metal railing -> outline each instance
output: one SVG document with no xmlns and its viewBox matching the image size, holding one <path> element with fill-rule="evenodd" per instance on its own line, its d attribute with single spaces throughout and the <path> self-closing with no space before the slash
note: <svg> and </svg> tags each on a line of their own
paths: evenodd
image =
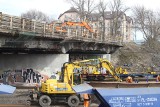
<svg viewBox="0 0 160 107">
<path fill-rule="evenodd" d="M 57 29 L 55 27 L 56 23 L 50 24 L 49 24 L 45 22 L 28 19 L 15 16 L 8 15 L 1 12 L 0 15 L 0 32 L 5 33 L 16 33 L 16 32 L 20 34 L 27 35 L 37 36 L 46 37 L 50 37 L 54 38 L 55 37 L 69 39 L 73 39 L 85 41 L 92 42 L 109 43 L 116 43 L 120 44 L 122 40 L 121 38 L 117 37 L 112 37 L 108 35 L 105 35 L 105 37 L 102 37 L 102 33 L 99 32 L 93 33 L 86 29 L 82 27 L 76 26 L 70 27 L 66 27 L 66 33 L 62 32 L 58 32 L 54 31 Z M 93 29 L 94 31 L 96 30 L 94 29 Z"/>
</svg>

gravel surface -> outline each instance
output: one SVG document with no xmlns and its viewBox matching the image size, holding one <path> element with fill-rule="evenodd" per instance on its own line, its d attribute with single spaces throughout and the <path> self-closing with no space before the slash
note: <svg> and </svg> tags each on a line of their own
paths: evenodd
<svg viewBox="0 0 160 107">
<path fill-rule="evenodd" d="M 0 95 L 0 107 L 22 107 L 20 106 L 24 107 L 23 106 L 25 107 L 26 105 L 26 101 L 29 99 L 28 94 L 29 90 L 27 89 L 16 89 L 16 91 L 12 94 L 6 94 Z M 91 103 L 90 107 L 98 107 L 98 105 L 99 101 L 97 100 L 95 96 L 92 96 L 92 101 L 90 101 L 95 103 Z M 55 103 L 51 104 L 51 107 L 68 107 L 67 104 L 63 103 L 57 104 L 59 103 Z M 40 107 L 38 103 L 33 102 L 31 106 L 32 107 Z M 83 105 L 82 105 L 78 107 L 83 107 Z"/>
<path fill-rule="evenodd" d="M 28 90 L 24 89 L 23 90 L 19 89 L 15 89 L 17 90 L 12 94 L 6 94 L 0 95 L 0 104 L 26 104 L 27 99 L 29 99 L 28 95 L 27 97 Z"/>
</svg>

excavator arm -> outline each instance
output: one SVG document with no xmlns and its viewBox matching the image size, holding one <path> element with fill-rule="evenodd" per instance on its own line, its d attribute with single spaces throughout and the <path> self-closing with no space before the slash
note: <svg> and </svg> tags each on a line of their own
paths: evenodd
<svg viewBox="0 0 160 107">
<path fill-rule="evenodd" d="M 82 67 L 83 66 L 85 66 L 89 68 L 89 67 L 94 68 L 96 69 L 92 69 L 92 74 L 98 74 L 96 75 L 100 74 L 96 72 L 98 72 L 98 69 L 103 68 L 105 68 L 109 73 L 110 74 L 118 81 L 122 81 L 118 75 L 119 74 L 114 68 L 110 62 L 104 59 L 101 58 L 97 59 L 91 59 L 79 61 L 72 62 L 75 64 Z M 94 62 L 95 61 L 99 63 L 97 64 L 92 65 L 94 64 L 86 64 L 89 63 Z"/>
<path fill-rule="evenodd" d="M 90 26 L 89 27 L 88 23 L 83 21 L 84 22 L 65 22 L 60 25 L 62 26 L 57 26 L 56 29 L 57 31 L 66 32 L 67 32 L 65 28 L 64 30 L 63 27 L 68 26 L 79 26 L 84 27 L 91 32 L 94 33 L 94 32 Z"/>
<path fill-rule="evenodd" d="M 61 81 L 69 84 L 72 86 L 76 84 L 82 83 L 81 82 L 81 78 L 76 78 L 74 77 L 77 76 L 79 77 L 81 75 L 79 74 L 74 72 L 75 69 L 80 68 L 80 65 L 77 63 L 67 63 L 69 62 L 65 63 L 64 64 L 62 68 L 62 71 L 61 76 L 61 78 L 62 76 Z"/>
<path fill-rule="evenodd" d="M 100 62 L 98 67 L 101 67 L 107 69 L 105 70 L 109 70 L 108 71 L 116 80 L 121 82 L 122 81 L 115 71 L 113 66 L 112 65 L 109 61 L 103 59 L 99 59 Z"/>
</svg>

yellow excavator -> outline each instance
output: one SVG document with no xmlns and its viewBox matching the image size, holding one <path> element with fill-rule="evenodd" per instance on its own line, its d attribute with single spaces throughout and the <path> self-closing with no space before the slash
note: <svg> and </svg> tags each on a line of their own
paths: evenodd
<svg viewBox="0 0 160 107">
<path fill-rule="evenodd" d="M 146 71 L 147 73 L 153 75 L 157 74 L 156 70 L 155 72 L 153 68 L 154 67 L 148 67 Z"/>
<path fill-rule="evenodd" d="M 96 59 L 88 60 L 88 62 L 93 62 L 93 61 L 96 63 L 92 64 L 88 64 L 85 70 L 87 72 L 81 72 L 82 78 L 85 78 L 90 81 L 95 80 L 103 80 L 109 75 L 110 75 L 117 81 L 122 81 L 119 76 L 119 73 L 122 73 L 118 70 L 122 70 L 124 69 L 119 69 L 115 70 L 115 69 L 109 61 L 105 59 L 99 58 L 100 59 Z M 91 68 L 93 69 L 89 71 L 89 68 Z M 124 72 L 127 73 L 127 71 Z M 78 62 L 81 63 L 83 62 Z"/>
<path fill-rule="evenodd" d="M 41 86 L 40 86 L 34 91 L 30 93 L 31 102 L 32 101 L 38 101 L 39 103 L 42 107 L 46 107 L 50 106 L 50 104 L 54 101 L 63 101 L 67 103 L 70 107 L 74 107 L 78 106 L 81 101 L 83 101 L 80 94 L 78 94 L 71 88 L 75 85 L 81 83 L 81 79 L 79 74 L 73 72 L 75 68 L 79 67 L 76 65 L 78 64 L 70 63 L 64 63 L 64 66 L 63 64 L 60 80 L 57 80 L 56 77 L 52 76 L 51 77 L 51 78 L 41 83 Z M 74 78 L 75 76 L 75 75 L 79 78 Z"/>
<path fill-rule="evenodd" d="M 40 86 L 38 86 L 36 90 L 30 93 L 30 96 L 31 100 L 29 101 L 38 101 L 41 106 L 44 107 L 50 106 L 50 104 L 54 101 L 63 101 L 67 103 L 70 107 L 77 107 L 80 103 L 84 101 L 83 95 L 78 94 L 74 91 L 72 87 L 76 85 L 78 85 L 82 83 L 82 77 L 81 79 L 82 72 L 79 70 L 78 69 L 89 66 L 94 68 L 92 72 L 94 72 L 96 75 L 98 71 L 95 71 L 99 69 L 99 68 L 103 68 L 107 69 L 110 74 L 118 81 L 122 81 L 117 74 L 113 69 L 113 67 L 107 60 L 101 59 L 89 59 L 91 60 L 86 60 L 71 62 L 64 63 L 62 68 L 61 71 L 60 79 L 58 80 L 57 81 L 56 76 L 51 76 L 51 78 L 43 82 L 42 82 Z M 94 61 L 98 62 L 98 65 L 97 63 L 93 64 Z M 100 77 L 103 75 L 99 75 Z"/>
<path fill-rule="evenodd" d="M 104 68 L 108 71 L 110 75 L 114 77 L 114 79 L 120 82 L 122 81 L 118 74 L 115 70 L 111 63 L 107 60 L 103 59 L 99 59 L 100 64 L 99 62 L 98 67 L 100 67 Z"/>
</svg>

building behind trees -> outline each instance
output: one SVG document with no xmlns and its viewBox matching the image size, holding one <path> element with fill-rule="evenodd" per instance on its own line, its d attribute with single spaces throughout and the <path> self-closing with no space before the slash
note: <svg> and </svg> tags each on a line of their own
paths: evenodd
<svg viewBox="0 0 160 107">
<path fill-rule="evenodd" d="M 117 30 L 116 28 L 117 32 L 115 36 L 113 33 L 112 33 L 114 29 L 113 23 L 115 18 L 114 19 L 115 15 L 115 12 L 111 11 L 105 11 L 104 17 L 105 19 L 105 35 L 104 39 L 106 40 L 107 39 L 112 39 L 112 41 L 114 37 L 115 41 L 118 39 L 122 40 L 124 42 L 129 42 L 133 41 L 132 31 L 132 27 L 133 23 L 132 18 L 131 18 L 124 13 L 125 12 L 120 12 L 120 17 L 118 17 L 118 21 L 117 23 L 119 27 Z M 97 30 L 99 34 L 103 32 L 102 26 L 103 28 L 103 17 L 98 13 L 92 13 L 85 19 L 89 19 L 87 20 L 86 20 L 96 33 Z M 79 22 L 80 21 L 80 17 L 78 11 L 78 10 L 73 7 L 70 8 L 70 9 L 61 14 L 60 14 L 58 19 L 62 22 L 69 21 L 75 22 Z"/>
</svg>

